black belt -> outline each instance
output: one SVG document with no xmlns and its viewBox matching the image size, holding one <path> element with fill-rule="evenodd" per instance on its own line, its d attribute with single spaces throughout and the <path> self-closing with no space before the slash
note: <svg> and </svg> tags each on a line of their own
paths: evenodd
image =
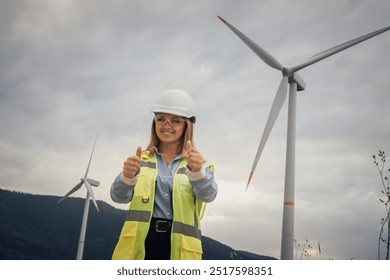
<svg viewBox="0 0 390 280">
<path fill-rule="evenodd" d="M 159 233 L 169 233 L 171 232 L 172 224 L 172 220 L 160 219 L 156 218 L 152 218 L 150 226 L 150 230 L 152 230 Z"/>
</svg>

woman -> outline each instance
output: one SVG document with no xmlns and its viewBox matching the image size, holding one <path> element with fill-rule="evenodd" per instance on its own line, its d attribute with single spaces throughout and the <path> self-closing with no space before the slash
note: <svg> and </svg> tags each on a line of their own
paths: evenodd
<svg viewBox="0 0 390 280">
<path fill-rule="evenodd" d="M 202 259 L 202 251 L 200 221 L 204 212 L 206 204 L 214 200 L 217 193 L 217 186 L 213 175 L 214 167 L 204 159 L 194 145 L 193 138 L 193 128 L 196 120 L 192 97 L 182 90 L 168 90 L 161 95 L 153 106 L 152 111 L 155 115 L 153 119 L 150 143 L 144 152 L 139 146 L 135 155 L 128 158 L 124 163 L 122 172 L 116 178 L 110 190 L 113 201 L 120 203 L 130 203 L 130 207 L 116 247 L 113 254 L 113 259 Z"/>
</svg>

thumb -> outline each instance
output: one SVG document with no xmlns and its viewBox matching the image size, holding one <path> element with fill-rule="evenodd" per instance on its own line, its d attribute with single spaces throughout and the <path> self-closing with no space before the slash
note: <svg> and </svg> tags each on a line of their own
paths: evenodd
<svg viewBox="0 0 390 280">
<path fill-rule="evenodd" d="M 137 147 L 136 156 L 140 158 L 141 158 L 142 151 L 142 147 L 140 146 Z"/>
<path fill-rule="evenodd" d="M 188 140 L 186 145 L 186 149 L 187 151 L 191 149 L 192 148 L 192 144 L 190 140 Z"/>
</svg>

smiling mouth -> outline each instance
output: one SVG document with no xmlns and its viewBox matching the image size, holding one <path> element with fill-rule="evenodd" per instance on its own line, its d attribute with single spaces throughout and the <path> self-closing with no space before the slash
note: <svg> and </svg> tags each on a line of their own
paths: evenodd
<svg viewBox="0 0 390 280">
<path fill-rule="evenodd" d="M 161 131 L 161 133 L 165 135 L 170 135 L 175 133 L 172 131 Z"/>
</svg>

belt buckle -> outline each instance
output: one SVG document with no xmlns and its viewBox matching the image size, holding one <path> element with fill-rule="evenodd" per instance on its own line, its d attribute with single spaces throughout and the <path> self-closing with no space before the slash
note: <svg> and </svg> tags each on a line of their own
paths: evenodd
<svg viewBox="0 0 390 280">
<path fill-rule="evenodd" d="M 168 231 L 167 229 L 161 230 L 163 229 L 159 229 L 159 225 L 163 223 L 167 224 L 165 225 L 168 226 L 168 222 L 165 220 L 157 220 L 156 222 L 156 226 L 155 228 L 156 232 L 163 233 L 167 233 Z"/>
</svg>

